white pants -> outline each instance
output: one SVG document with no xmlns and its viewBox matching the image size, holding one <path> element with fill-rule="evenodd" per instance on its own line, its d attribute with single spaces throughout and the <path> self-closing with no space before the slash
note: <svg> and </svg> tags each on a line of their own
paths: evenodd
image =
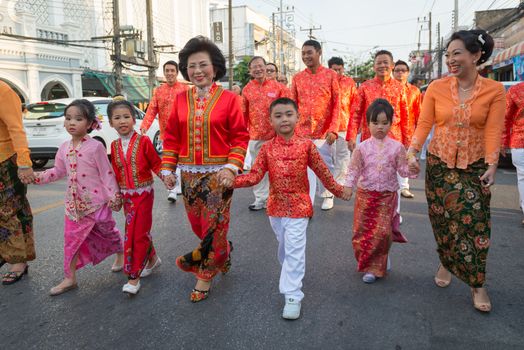
<svg viewBox="0 0 524 350">
<path fill-rule="evenodd" d="M 266 203 L 267 199 L 269 195 L 269 180 L 267 172 L 263 178 L 261 182 L 253 187 L 253 192 L 255 196 L 255 203 Z M 262 146 L 266 141 L 260 140 L 251 140 L 248 145 L 249 153 L 251 157 L 253 164 Z"/>
<path fill-rule="evenodd" d="M 520 204 L 521 208 L 524 214 L 524 148 L 519 148 L 517 149 L 511 149 L 512 163 L 516 167 L 517 177 L 517 182 L 519 194 Z"/>
<path fill-rule="evenodd" d="M 302 300 L 304 296 L 302 289 L 302 282 L 305 272 L 306 234 L 309 218 L 297 218 L 275 217 L 269 217 L 271 226 L 274 231 L 279 244 L 278 247 L 278 259 L 282 267 L 280 276 L 279 287 L 280 293 L 286 296 L 284 298 L 292 298 L 298 301 Z"/>
<path fill-rule="evenodd" d="M 334 177 L 338 184 L 344 185 L 347 174 L 348 168 L 350 161 L 351 153 L 348 148 L 348 144 L 346 140 L 346 132 L 339 132 L 338 135 L 339 136 L 335 142 L 334 149 Z"/>
<path fill-rule="evenodd" d="M 181 172 L 177 167 L 176 174 L 177 179 L 175 187 L 171 190 L 166 190 L 168 191 L 168 195 L 171 194 L 172 194 L 176 195 L 181 193 L 182 192 L 181 187 Z"/>
<path fill-rule="evenodd" d="M 409 190 L 409 178 L 400 176 L 401 175 L 397 173 L 397 177 L 399 185 L 398 195 L 398 199 L 397 212 L 398 213 L 400 214 L 400 210 L 401 196 L 400 192 L 405 189 Z"/>
<path fill-rule="evenodd" d="M 328 144 L 325 139 L 319 139 L 315 140 L 312 140 L 319 152 L 321 156 L 331 173 L 335 172 L 334 171 L 333 152 L 333 146 Z M 330 192 L 326 190 L 322 183 L 319 181 L 317 190 L 317 178 L 314 172 L 308 166 L 308 178 L 310 189 L 310 196 L 312 204 L 314 204 L 315 194 L 318 192 L 324 198 L 333 196 Z"/>
<path fill-rule="evenodd" d="M 433 136 L 435 127 L 433 127 L 430 132 L 428 137 L 426 139 L 421 151 L 420 155 L 420 159 L 426 159 L 427 153 L 427 149 L 431 140 Z"/>
</svg>

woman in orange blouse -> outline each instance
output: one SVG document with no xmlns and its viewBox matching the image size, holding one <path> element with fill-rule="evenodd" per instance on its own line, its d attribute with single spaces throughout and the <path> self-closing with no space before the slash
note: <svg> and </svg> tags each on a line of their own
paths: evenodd
<svg viewBox="0 0 524 350">
<path fill-rule="evenodd" d="M 474 308 L 485 313 L 491 311 L 491 302 L 484 287 L 487 255 L 490 242 L 490 187 L 494 183 L 500 147 L 501 133 L 504 125 L 505 93 L 502 84 L 480 76 L 476 68 L 490 57 L 493 47 L 493 39 L 484 30 L 457 31 L 453 34 L 447 46 L 446 61 L 450 76 L 433 82 L 429 87 L 424 98 L 420 118 L 408 154 L 411 166 L 418 166 L 415 155 L 421 148 L 432 127 L 435 126 L 435 133 L 429 145 L 426 169 L 426 191 L 429 215 L 437 245 L 440 263 L 434 282 L 440 287 L 447 287 L 451 281 L 452 273 L 471 287 Z"/>
<path fill-rule="evenodd" d="M 213 277 L 220 272 L 227 272 L 230 265 L 229 257 L 232 247 L 227 238 L 230 216 L 229 212 L 233 192 L 230 188 L 233 184 L 236 174 L 242 171 L 249 135 L 247 131 L 238 96 L 214 83 L 226 74 L 225 57 L 215 44 L 206 38 L 199 36 L 190 40 L 180 52 L 179 57 L 180 70 L 185 79 L 190 81 L 195 85 L 191 89 L 176 96 L 175 104 L 167 124 L 163 148 L 162 169 L 167 187 L 173 187 L 175 178 L 174 172 L 178 167 L 181 171 L 181 181 L 186 211 L 194 233 L 202 240 L 199 246 L 191 252 L 177 258 L 177 266 L 182 270 L 196 275 L 197 283 L 191 294 L 191 302 L 197 302 L 207 298 Z"/>
<path fill-rule="evenodd" d="M 27 187 L 23 184 L 32 182 L 34 178 L 28 145 L 22 122 L 21 102 L 16 93 L 5 83 L 0 80 L 0 103 L 2 107 L 0 111 L 0 267 L 7 263 L 9 264 L 9 269 L 2 279 L 2 284 L 7 285 L 15 283 L 21 279 L 28 271 L 27 262 L 35 259 L 35 254 L 31 208 L 26 197 Z"/>
</svg>

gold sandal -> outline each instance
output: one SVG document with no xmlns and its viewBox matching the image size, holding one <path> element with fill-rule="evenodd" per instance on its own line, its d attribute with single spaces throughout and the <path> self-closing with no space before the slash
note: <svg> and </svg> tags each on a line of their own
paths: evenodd
<svg viewBox="0 0 524 350">
<path fill-rule="evenodd" d="M 479 302 L 476 300 L 479 293 L 476 288 L 471 288 L 471 291 L 473 303 L 474 308 L 479 311 L 485 313 L 489 313 L 491 310 L 492 306 L 486 291 L 486 296 L 489 300 L 486 302 Z"/>
<path fill-rule="evenodd" d="M 434 280 L 436 285 L 441 288 L 445 288 L 449 286 L 451 282 L 451 273 L 445 269 L 445 267 L 441 264 L 439 264 Z M 440 279 L 438 276 L 438 275 L 441 270 L 442 269 L 443 269 L 447 271 L 450 275 L 449 280 Z"/>
</svg>

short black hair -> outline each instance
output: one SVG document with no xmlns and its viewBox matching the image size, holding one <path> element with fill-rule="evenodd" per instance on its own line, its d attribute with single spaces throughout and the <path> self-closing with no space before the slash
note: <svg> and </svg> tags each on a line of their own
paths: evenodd
<svg viewBox="0 0 524 350">
<path fill-rule="evenodd" d="M 257 60 L 258 59 L 262 59 L 262 60 L 264 63 L 265 66 L 267 64 L 265 59 L 261 56 L 253 56 L 249 61 L 248 63 L 248 67 L 250 67 L 253 61 Z"/>
<path fill-rule="evenodd" d="M 274 63 L 270 62 L 266 64 L 266 66 L 271 65 L 275 67 L 276 73 L 277 75 L 279 71 L 277 65 Z"/>
<path fill-rule="evenodd" d="M 179 62 L 180 70 L 185 80 L 190 81 L 187 71 L 188 58 L 193 54 L 200 52 L 206 52 L 209 54 L 211 61 L 216 73 L 214 80 L 217 81 L 226 75 L 226 61 L 223 54 L 216 44 L 209 39 L 203 36 L 198 36 L 189 40 L 184 47 L 179 53 Z"/>
<path fill-rule="evenodd" d="M 293 106 L 298 115 L 298 107 L 295 101 L 291 99 L 286 97 L 282 97 L 277 99 L 272 102 L 269 109 L 269 113 L 271 114 L 275 106 L 280 105 L 289 105 Z"/>
<path fill-rule="evenodd" d="M 73 100 L 70 104 L 65 107 L 64 112 L 64 117 L 70 107 L 75 107 L 79 108 L 82 113 L 83 117 L 87 119 L 91 124 L 95 121 L 97 117 L 96 114 L 96 110 L 94 104 L 86 99 L 75 99 L 77 100 Z M 93 130 L 91 127 L 88 129 L 88 133 L 89 133 Z"/>
<path fill-rule="evenodd" d="M 387 50 L 378 50 L 374 55 L 374 61 L 380 55 L 388 55 L 391 59 L 392 62 L 394 62 L 394 60 L 393 56 L 391 52 Z"/>
<path fill-rule="evenodd" d="M 168 65 L 172 65 L 176 67 L 177 73 L 179 70 L 178 62 L 177 64 L 174 60 L 170 60 L 166 62 L 163 65 L 163 71 L 164 71 L 166 66 Z"/>
<path fill-rule="evenodd" d="M 131 102 L 119 97 L 120 98 L 115 98 L 109 103 L 107 107 L 107 111 L 108 119 L 111 120 L 113 115 L 114 109 L 118 107 L 124 107 L 128 108 L 134 120 L 135 118 L 136 120 L 136 112 L 134 107 L 132 103 Z"/>
<path fill-rule="evenodd" d="M 452 35 L 446 46 L 447 49 L 451 42 L 455 40 L 461 40 L 464 44 L 465 47 L 470 53 L 475 54 L 481 52 L 480 58 L 476 64 L 479 65 L 487 61 L 491 55 L 493 51 L 494 45 L 494 41 L 492 37 L 486 31 L 478 29 L 473 30 L 461 30 L 454 33 Z"/>
<path fill-rule="evenodd" d="M 344 65 L 344 62 L 342 58 L 338 57 L 331 57 L 328 61 L 328 67 L 331 68 L 333 64 L 334 65 Z"/>
<path fill-rule="evenodd" d="M 312 39 L 308 39 L 310 40 L 307 40 L 303 43 L 302 48 L 305 46 L 310 46 L 314 47 L 316 51 L 320 51 L 321 49 L 321 44 L 317 41 Z"/>
<path fill-rule="evenodd" d="M 379 114 L 381 113 L 385 113 L 388 121 L 391 124 L 393 120 L 394 110 L 392 106 L 386 99 L 379 98 L 374 100 L 368 108 L 366 112 L 366 120 L 368 125 L 372 122 L 376 122 Z"/>
<path fill-rule="evenodd" d="M 395 63 L 394 67 L 396 67 L 400 65 L 403 65 L 407 67 L 409 73 L 410 69 L 409 66 L 405 61 L 401 60 L 397 60 Z"/>
</svg>

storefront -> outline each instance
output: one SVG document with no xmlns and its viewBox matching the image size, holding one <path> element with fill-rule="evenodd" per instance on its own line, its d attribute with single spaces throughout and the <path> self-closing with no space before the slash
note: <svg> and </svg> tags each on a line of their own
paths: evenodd
<svg viewBox="0 0 524 350">
<path fill-rule="evenodd" d="M 524 41 L 522 41 L 496 54 L 493 59 L 493 68 L 495 80 L 502 81 L 524 81 Z"/>
</svg>

